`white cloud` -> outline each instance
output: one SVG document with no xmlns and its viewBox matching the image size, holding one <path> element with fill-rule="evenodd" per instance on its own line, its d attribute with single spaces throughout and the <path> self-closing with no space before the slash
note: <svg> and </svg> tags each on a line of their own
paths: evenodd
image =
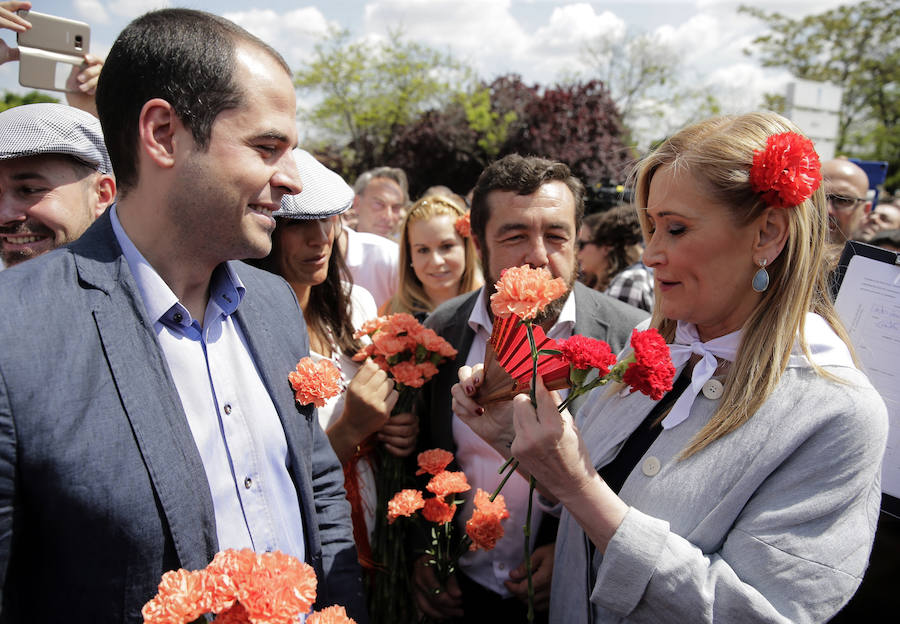
<svg viewBox="0 0 900 624">
<path fill-rule="evenodd" d="M 223 14 L 224 17 L 240 25 L 279 51 L 285 58 L 291 68 L 296 70 L 312 51 L 315 44 L 331 27 L 338 24 L 329 22 L 316 7 L 304 7 L 280 14 L 270 9 L 252 9 L 244 11 Z"/>
<path fill-rule="evenodd" d="M 523 71 L 521 59 L 528 47 L 528 37 L 510 11 L 510 0 L 379 0 L 365 5 L 364 18 L 364 33 L 382 35 L 391 30 L 400 29 L 406 38 L 424 43 L 439 50 L 449 50 L 459 59 L 469 63 L 487 79 L 512 71 Z"/>
<path fill-rule="evenodd" d="M 169 7 L 171 3 L 167 0 L 112 0 L 108 3 L 109 11 L 113 14 L 130 19 L 134 18 L 152 10 Z"/>
<path fill-rule="evenodd" d="M 78 16 L 82 19 L 87 21 L 92 24 L 107 24 L 110 20 L 109 15 L 100 0 L 74 0 L 74 7 Z"/>
</svg>

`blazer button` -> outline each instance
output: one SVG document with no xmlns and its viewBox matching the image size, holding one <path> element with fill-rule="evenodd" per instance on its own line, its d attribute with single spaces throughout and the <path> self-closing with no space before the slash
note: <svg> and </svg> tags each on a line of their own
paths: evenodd
<svg viewBox="0 0 900 624">
<path fill-rule="evenodd" d="M 722 396 L 724 389 L 723 384 L 718 380 L 714 379 L 710 379 L 703 385 L 702 390 L 703 395 L 708 399 L 713 400 L 717 400 Z"/>
<path fill-rule="evenodd" d="M 646 458 L 642 464 L 642 471 L 646 476 L 651 477 L 655 476 L 659 472 L 661 468 L 661 464 L 658 458 L 651 456 Z"/>
</svg>

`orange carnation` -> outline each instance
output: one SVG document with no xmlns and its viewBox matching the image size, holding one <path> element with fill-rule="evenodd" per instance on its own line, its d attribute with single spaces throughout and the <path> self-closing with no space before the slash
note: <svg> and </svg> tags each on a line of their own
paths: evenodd
<svg viewBox="0 0 900 624">
<path fill-rule="evenodd" d="M 438 524 L 449 523 L 453 518 L 456 508 L 455 504 L 449 505 L 440 498 L 434 497 L 426 500 L 424 506 L 422 513 L 426 520 Z"/>
<path fill-rule="evenodd" d="M 337 605 L 333 605 L 312 614 L 306 620 L 307 624 L 356 624 L 354 620 L 347 615 L 344 607 Z"/>
<path fill-rule="evenodd" d="M 436 475 L 445 470 L 446 466 L 453 462 L 454 456 L 451 452 L 439 448 L 425 451 L 419 454 L 417 458 L 419 469 L 415 475 L 421 475 L 427 473 L 432 475 Z"/>
<path fill-rule="evenodd" d="M 450 345 L 447 341 L 431 329 L 422 327 L 424 328 L 420 335 L 419 341 L 428 351 L 437 353 L 443 357 L 455 357 L 458 351 Z"/>
<path fill-rule="evenodd" d="M 491 296 L 491 308 L 496 317 L 505 318 L 512 314 L 526 321 L 533 319 L 547 305 L 563 295 L 569 290 L 563 278 L 553 278 L 549 270 L 545 268 L 534 269 L 526 266 L 507 268 L 495 285 L 496 292 Z"/>
<path fill-rule="evenodd" d="M 205 571 L 191 571 L 180 569 L 164 573 L 159 584 L 157 595 L 143 606 L 142 611 L 145 624 L 162 624 L 192 622 L 204 613 L 209 611 L 208 594 L 205 590 L 207 580 Z"/>
<path fill-rule="evenodd" d="M 426 487 L 429 491 L 433 493 L 438 497 L 444 497 L 451 494 L 462 493 L 471 489 L 463 472 L 443 471 L 433 476 Z"/>
<path fill-rule="evenodd" d="M 296 401 L 302 405 L 313 403 L 316 407 L 323 407 L 328 399 L 338 395 L 342 392 L 341 373 L 330 360 L 322 360 L 315 362 L 309 357 L 304 357 L 297 363 L 296 370 L 289 373 L 289 380 L 294 391 Z"/>
<path fill-rule="evenodd" d="M 504 536 L 504 530 L 501 522 L 510 515 L 505 505 L 505 501 L 502 495 L 498 495 L 493 502 L 489 500 L 489 495 L 479 488 L 474 498 L 475 508 L 472 516 L 466 523 L 466 533 L 472 540 L 471 551 L 480 548 L 491 551 L 495 546 L 497 541 Z"/>
<path fill-rule="evenodd" d="M 413 489 L 405 489 L 396 493 L 388 503 L 387 507 L 389 524 L 391 524 L 399 517 L 409 517 L 418 510 L 424 507 L 425 502 L 421 491 Z"/>
<path fill-rule="evenodd" d="M 424 384 L 425 380 L 422 375 L 422 372 L 413 361 L 406 360 L 391 366 L 389 372 L 392 378 L 398 383 L 409 387 L 418 388 Z"/>
</svg>

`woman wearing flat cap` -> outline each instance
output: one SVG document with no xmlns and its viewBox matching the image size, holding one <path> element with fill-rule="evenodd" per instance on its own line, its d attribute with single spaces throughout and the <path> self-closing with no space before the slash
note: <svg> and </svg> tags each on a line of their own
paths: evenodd
<svg viewBox="0 0 900 624">
<path fill-rule="evenodd" d="M 283 197 L 280 210 L 274 213 L 277 225 L 273 235 L 273 246 L 270 255 L 254 264 L 283 276 L 296 294 L 306 322 L 310 339 L 310 356 L 314 361 L 329 360 L 340 370 L 344 391 L 317 410 L 319 421 L 344 468 L 358 551 L 363 566 L 372 566 L 369 538 L 374 527 L 375 493 L 374 468 L 370 458 L 362 453 L 360 447 L 373 437 L 394 455 L 406 457 L 415 449 L 419 421 L 411 414 L 390 415 L 398 397 L 393 380 L 370 360 L 362 363 L 352 361 L 352 356 L 363 346 L 353 333 L 366 321 L 377 316 L 375 301 L 367 290 L 352 283 L 349 272 L 336 242 L 341 234 L 341 216 L 352 204 L 354 193 L 339 175 L 328 169 L 307 152 L 298 149 L 293 152 L 303 186 L 302 193 Z"/>
<path fill-rule="evenodd" d="M 654 269 L 657 303 L 650 323 L 665 337 L 679 376 L 672 390 L 658 400 L 619 388 L 598 387 L 575 419 L 556 410 L 559 398 L 539 384 L 536 409 L 520 394 L 506 432 L 488 440 L 504 456 L 515 455 L 549 501 L 561 510 L 552 586 L 550 622 L 825 622 L 854 594 L 866 567 L 879 509 L 881 461 L 887 438 L 886 406 L 855 363 L 850 343 L 828 296 L 823 259 L 828 227 L 819 162 L 811 142 L 789 121 L 771 112 L 712 119 L 690 126 L 667 140 L 637 166 L 634 199 L 647 245 L 643 262 Z M 453 390 L 454 411 L 485 437 L 505 415 L 475 413 L 478 408 L 464 388 L 481 382 L 482 372 L 463 369 Z"/>
</svg>

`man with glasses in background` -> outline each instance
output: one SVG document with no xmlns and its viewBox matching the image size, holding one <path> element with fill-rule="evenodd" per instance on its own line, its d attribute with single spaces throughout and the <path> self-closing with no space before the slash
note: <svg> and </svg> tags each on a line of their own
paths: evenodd
<svg viewBox="0 0 900 624">
<path fill-rule="evenodd" d="M 830 242 L 842 246 L 848 240 L 858 238 L 858 230 L 867 214 L 871 209 L 872 203 L 867 197 L 869 186 L 869 180 L 862 168 L 845 158 L 838 158 L 826 162 L 821 166 L 829 215 L 829 228 Z"/>
</svg>

